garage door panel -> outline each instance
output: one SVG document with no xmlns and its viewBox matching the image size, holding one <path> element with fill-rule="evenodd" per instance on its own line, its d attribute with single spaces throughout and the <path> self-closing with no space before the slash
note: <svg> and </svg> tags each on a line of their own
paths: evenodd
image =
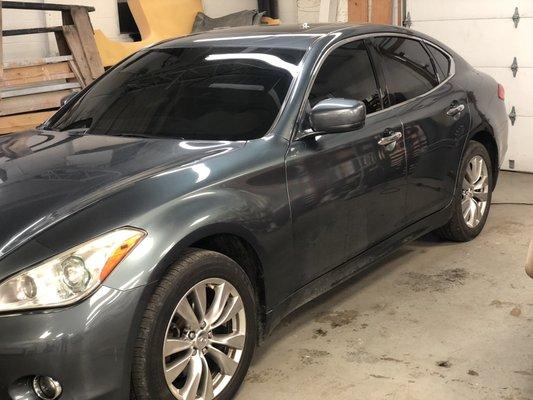
<svg viewBox="0 0 533 400">
<path fill-rule="evenodd" d="M 509 148 L 503 165 L 502 166 L 503 169 L 509 169 L 509 160 L 514 160 L 515 166 L 514 170 L 526 172 L 530 172 L 533 171 L 533 134 L 532 130 L 533 124 L 533 117 L 521 117 L 519 116 L 516 121 L 514 126 L 511 127 L 509 133 Z"/>
<path fill-rule="evenodd" d="M 510 68 L 479 68 L 477 69 L 490 75 L 505 87 L 506 95 L 506 102 L 509 113 L 511 107 L 515 106 L 518 114 L 533 117 L 533 97 L 532 93 L 533 87 L 533 68 L 520 68 L 515 78 L 514 79 Z"/>
<path fill-rule="evenodd" d="M 512 25 L 511 17 L 514 13 L 515 7 L 519 8 L 520 17 L 533 17 L 533 1 L 529 0 L 516 0 L 512 1 L 504 0 L 451 0 L 439 1 L 417 0 L 407 0 L 407 8 L 413 21 L 431 20 L 460 19 L 499 18 L 507 18 Z"/>
<path fill-rule="evenodd" d="M 469 62 L 476 67 L 509 67 L 516 56 L 519 61 L 519 66 L 526 66 L 533 67 L 533 51 L 531 51 L 533 34 L 533 18 L 521 19 L 519 29 L 514 28 L 512 21 L 504 20 L 454 20 L 417 22 L 413 23 L 412 29 L 425 33 L 436 38 L 454 49 Z"/>
</svg>

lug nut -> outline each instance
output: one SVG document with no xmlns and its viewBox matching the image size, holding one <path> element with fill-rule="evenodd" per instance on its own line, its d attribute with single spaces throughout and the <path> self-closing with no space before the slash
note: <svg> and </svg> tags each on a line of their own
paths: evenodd
<svg viewBox="0 0 533 400">
<path fill-rule="evenodd" d="M 203 330 L 205 328 L 207 324 L 206 323 L 205 321 L 202 321 L 200 326 Z"/>
<path fill-rule="evenodd" d="M 191 339 L 191 340 L 195 338 L 195 333 L 196 332 L 192 331 L 188 333 L 188 338 Z"/>
</svg>

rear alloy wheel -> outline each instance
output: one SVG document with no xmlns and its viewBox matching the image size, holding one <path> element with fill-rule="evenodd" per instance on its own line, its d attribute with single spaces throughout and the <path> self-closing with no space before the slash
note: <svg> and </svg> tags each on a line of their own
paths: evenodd
<svg viewBox="0 0 533 400">
<path fill-rule="evenodd" d="M 474 141 L 470 141 L 464 155 L 455 192 L 455 197 L 452 206 L 452 216 L 449 222 L 437 231 L 440 236 L 446 239 L 455 241 L 464 242 L 471 240 L 477 236 L 483 229 L 489 213 L 492 194 L 493 180 L 491 159 L 486 149 L 481 143 Z"/>
<path fill-rule="evenodd" d="M 247 275 L 241 267 L 231 259 L 219 253 L 207 250 L 191 249 L 184 254 L 168 271 L 156 288 L 146 308 L 135 345 L 132 372 L 132 397 L 137 400 L 231 400 L 240 387 L 252 359 L 257 337 L 257 310 L 254 291 Z"/>
<path fill-rule="evenodd" d="M 477 155 L 471 159 L 466 168 L 466 173 L 463 179 L 462 190 L 462 198 L 461 202 L 464 221 L 469 228 L 474 228 L 478 226 L 486 212 L 487 208 L 487 202 L 489 194 L 489 175 L 487 165 L 481 156 Z"/>
</svg>

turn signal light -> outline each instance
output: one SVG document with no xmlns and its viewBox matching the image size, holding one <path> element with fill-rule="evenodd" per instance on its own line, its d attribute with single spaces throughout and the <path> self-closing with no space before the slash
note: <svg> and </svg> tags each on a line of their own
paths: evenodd
<svg viewBox="0 0 533 400">
<path fill-rule="evenodd" d="M 505 90 L 503 86 L 504 85 L 498 84 L 498 98 L 503 101 L 504 99 L 505 101 Z"/>
</svg>

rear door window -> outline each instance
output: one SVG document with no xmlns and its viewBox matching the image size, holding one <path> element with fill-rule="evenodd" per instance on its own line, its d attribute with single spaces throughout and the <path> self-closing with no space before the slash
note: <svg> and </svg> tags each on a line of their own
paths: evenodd
<svg viewBox="0 0 533 400">
<path fill-rule="evenodd" d="M 379 37 L 374 39 L 374 42 L 380 57 L 383 68 L 386 75 L 388 92 L 387 101 L 387 105 L 395 105 L 414 98 L 428 92 L 439 84 L 439 79 L 429 55 L 419 40 L 408 39 L 403 37 Z"/>
</svg>

